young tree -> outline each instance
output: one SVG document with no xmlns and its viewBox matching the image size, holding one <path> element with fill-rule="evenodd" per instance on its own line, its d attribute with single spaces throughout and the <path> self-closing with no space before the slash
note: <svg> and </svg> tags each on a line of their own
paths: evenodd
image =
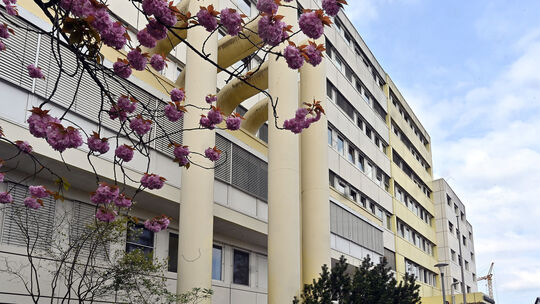
<svg viewBox="0 0 540 304">
<path fill-rule="evenodd" d="M 292 303 L 315 304 L 329 304 L 333 301 L 342 304 L 416 304 L 420 303 L 419 291 L 420 286 L 415 283 L 415 279 L 413 275 L 405 274 L 403 281 L 398 283 L 390 269 L 387 265 L 386 259 L 375 265 L 371 260 L 369 256 L 364 259 L 361 265 L 353 271 L 346 271 L 350 266 L 347 264 L 346 259 L 342 256 L 329 273 L 327 265 L 323 265 L 320 277 L 311 284 L 305 285 L 300 299 L 295 298 Z"/>
</svg>

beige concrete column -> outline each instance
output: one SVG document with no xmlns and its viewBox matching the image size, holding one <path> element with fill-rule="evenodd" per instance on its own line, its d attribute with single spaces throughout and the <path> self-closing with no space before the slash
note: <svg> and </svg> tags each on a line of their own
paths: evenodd
<svg viewBox="0 0 540 304">
<path fill-rule="evenodd" d="M 312 283 L 312 280 L 318 277 L 323 264 L 330 266 L 330 219 L 328 161 L 327 128 L 328 122 L 324 114 L 320 120 L 301 133 L 301 187 L 302 209 L 302 278 L 304 284 Z M 311 102 L 315 100 L 320 101 L 324 109 L 326 105 L 326 88 L 325 59 L 316 67 L 306 64 L 300 69 L 300 102 Z"/>
<path fill-rule="evenodd" d="M 294 296 L 298 295 L 301 287 L 300 252 L 301 245 L 300 230 L 300 201 L 299 184 L 300 180 L 299 163 L 299 136 L 287 131 L 278 130 L 274 123 L 274 117 L 271 106 L 269 106 L 268 151 L 269 164 L 268 171 L 268 304 L 275 304 L 291 303 Z M 284 59 L 275 60 L 275 56 L 270 56 L 269 61 L 269 92 L 275 100 L 278 99 L 277 111 L 279 116 L 278 125 L 282 126 L 285 119 L 293 117 L 298 106 L 298 72 L 288 68 Z M 278 13 L 285 16 L 283 20 L 288 24 L 297 25 L 296 10 L 281 7 Z M 281 50 L 286 46 L 283 44 L 277 49 Z"/>
<path fill-rule="evenodd" d="M 211 288 L 213 229 L 213 194 L 214 174 L 213 170 L 204 169 L 197 166 L 192 166 L 188 169 L 182 169 L 182 179 L 179 224 L 179 243 L 177 292 L 181 293 L 189 291 L 193 288 Z M 216 68 L 187 47 L 185 87 L 187 103 L 207 107 L 205 96 L 209 94 L 215 94 L 217 83 L 217 72 Z M 189 146 L 191 151 L 203 152 L 206 148 L 215 146 L 215 132 L 208 130 L 201 131 L 197 130 L 183 133 L 183 143 Z M 200 51 L 203 44 L 209 33 L 202 27 L 196 27 L 189 30 L 187 34 L 187 41 Z M 184 118 L 184 128 L 193 128 L 199 125 L 200 116 L 203 112 L 191 107 Z M 205 51 L 211 54 L 210 59 L 215 61 L 217 57 L 217 34 L 215 34 L 205 43 Z M 210 4 L 219 7 L 216 0 L 190 1 L 189 9 L 193 14 L 198 12 L 200 6 L 206 6 Z M 202 157 L 194 156 L 194 161 L 209 168 L 213 165 L 210 161 Z M 203 303 L 210 303 L 209 299 Z"/>
</svg>

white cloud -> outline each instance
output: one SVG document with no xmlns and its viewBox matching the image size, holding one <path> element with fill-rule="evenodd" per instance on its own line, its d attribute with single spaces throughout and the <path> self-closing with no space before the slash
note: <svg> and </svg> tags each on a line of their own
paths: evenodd
<svg viewBox="0 0 540 304">
<path fill-rule="evenodd" d="M 403 93 L 430 133 L 433 141 L 434 169 L 437 175 L 445 177 L 467 206 L 468 216 L 475 230 L 475 249 L 477 253 L 478 269 L 487 267 L 491 261 L 495 261 L 498 294 L 513 293 L 540 289 L 540 214 L 540 142 L 538 138 L 540 131 L 540 72 L 540 29 L 534 29 L 512 47 L 520 52 L 519 56 L 487 85 L 474 87 L 457 96 L 447 99 L 439 99 L 431 92 L 426 92 L 425 87 L 402 89 Z"/>
</svg>

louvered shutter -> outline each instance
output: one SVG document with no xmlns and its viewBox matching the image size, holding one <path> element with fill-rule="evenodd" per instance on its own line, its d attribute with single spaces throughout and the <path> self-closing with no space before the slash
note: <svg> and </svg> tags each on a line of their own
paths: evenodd
<svg viewBox="0 0 540 304">
<path fill-rule="evenodd" d="M 232 143 L 220 135 L 216 133 L 216 147 L 223 152 L 222 153 L 219 160 L 215 164 L 215 168 L 214 173 L 216 178 L 226 183 L 231 183 L 231 175 L 232 153 Z"/>
<path fill-rule="evenodd" d="M 236 145 L 233 145 L 232 154 L 232 185 L 239 188 L 256 197 L 266 201 L 267 199 L 267 163 Z"/>
<path fill-rule="evenodd" d="M 14 203 L 10 205 L 5 209 L 2 233 L 2 243 L 12 245 L 23 246 L 27 247 L 27 239 L 26 234 L 28 234 L 31 243 L 35 242 L 35 248 L 45 250 L 49 249 L 51 244 L 55 218 L 55 201 L 51 197 L 43 199 L 44 206 L 36 210 L 24 207 L 23 202 L 28 195 L 28 187 L 20 184 L 8 183 L 8 188 L 14 199 Z"/>
<path fill-rule="evenodd" d="M 109 242 L 104 243 L 95 238 L 89 238 L 88 240 L 84 241 L 86 235 L 92 231 L 95 218 L 96 207 L 97 206 L 81 202 L 75 201 L 73 203 L 72 215 L 70 225 L 70 232 L 69 236 L 70 240 L 70 244 L 74 244 L 78 242 L 82 242 L 77 246 L 81 246 L 81 250 L 80 254 L 84 257 L 88 256 L 92 247 L 96 244 L 93 256 L 101 259 L 105 258 L 109 251 Z"/>
</svg>

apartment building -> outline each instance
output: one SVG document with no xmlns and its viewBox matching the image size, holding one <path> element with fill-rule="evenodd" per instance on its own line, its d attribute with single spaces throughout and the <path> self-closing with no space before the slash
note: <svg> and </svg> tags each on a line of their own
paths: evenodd
<svg viewBox="0 0 540 304">
<path fill-rule="evenodd" d="M 439 261 L 449 264 L 445 273 L 446 283 L 445 287 L 449 290 L 453 287 L 457 293 L 473 293 L 478 291 L 476 277 L 476 267 L 473 230 L 471 225 L 467 219 L 467 215 L 465 206 L 450 186 L 446 180 L 441 178 L 433 181 L 434 195 L 434 200 L 437 211 L 436 223 L 437 231 L 437 242 L 439 253 Z M 461 273 L 461 266 L 463 266 L 464 274 L 465 290 L 462 290 L 461 284 L 462 280 Z M 460 242 L 462 254 L 460 256 Z"/>
<path fill-rule="evenodd" d="M 309 158 L 304 153 L 296 165 L 301 167 L 296 180 L 309 176 L 324 177 L 324 201 L 328 204 L 314 211 L 329 219 L 327 232 L 323 229 L 300 240 L 298 228 L 291 228 L 285 239 L 272 239 L 272 218 L 285 217 L 289 210 L 268 210 L 277 192 L 295 193 L 276 186 L 269 159 L 276 159 L 276 136 L 285 137 L 263 119 L 253 116 L 254 111 L 268 105 L 263 95 L 242 88 L 244 94 L 234 94 L 233 86 L 221 72 L 214 76 L 219 92 L 231 100 L 230 106 L 246 117 L 247 122 L 239 132 L 217 130 L 212 138 L 216 146 L 230 157 L 219 161 L 209 184 L 190 184 L 193 178 L 172 165 L 171 151 L 166 140 L 157 140 L 152 151 L 152 170 L 168 179 L 163 190 L 142 194 L 134 211 L 135 216 L 145 219 L 164 213 L 173 216 L 169 230 L 155 233 L 145 229 L 143 239 L 126 239 L 125 244 L 110 245 L 129 250 L 136 248 L 153 252 L 156 259 L 169 259 L 167 278 L 172 290 L 177 286 L 178 273 L 197 273 L 196 269 L 187 269 L 178 258 L 186 244 L 204 239 L 203 233 L 210 233 L 213 240 L 204 276 L 211 276 L 211 286 L 214 291 L 213 304 L 282 303 L 269 301 L 268 294 L 278 277 L 271 261 L 277 253 L 297 257 L 283 262 L 284 276 L 302 277 L 299 273 L 288 273 L 295 265 L 312 263 L 315 275 L 324 260 L 334 261 L 344 254 L 351 265 L 356 266 L 368 255 L 375 261 L 384 256 L 399 279 L 407 272 L 416 274 L 422 297 L 439 296 L 441 287 L 438 271 L 434 266 L 447 252 L 441 254 L 437 210 L 434 200 L 442 189 L 433 181 L 430 137 L 391 79 L 382 68 L 346 15 L 340 11 L 331 27 L 325 30 L 326 61 L 317 75 L 309 71 L 293 72 L 292 79 L 301 78 L 299 85 L 302 94 L 306 79 L 317 79 L 314 87 L 324 96 L 327 123 L 312 127 L 317 138 L 327 131 L 327 141 L 319 142 L 306 135 L 299 143 L 298 137 L 287 137 L 292 146 L 305 147 L 305 141 L 319 148 L 317 156 L 325 160 L 309 164 L 325 174 L 308 174 L 304 162 Z M 0 86 L 6 98 L 0 100 L 0 124 L 8 134 L 16 134 L 31 143 L 37 153 L 62 172 L 72 185 L 64 203 L 50 201 L 38 214 L 44 223 L 53 223 L 56 216 L 64 209 L 77 210 L 73 223 L 83 224 L 93 211 L 87 194 L 96 188 L 87 181 L 93 178 L 92 171 L 86 163 L 86 146 L 63 154 L 72 170 L 64 170 L 60 157 L 43 142 L 35 139 L 27 132 L 27 109 L 42 102 L 52 90 L 52 80 L 57 74 L 47 38 L 34 32 L 20 30 L 12 39 L 24 62 L 16 62 L 5 53 L 1 53 Z M 159 76 L 159 84 L 149 72 L 135 72 L 124 84 L 150 107 L 162 107 L 175 83 L 188 84 L 189 72 L 185 45 L 180 44 L 169 49 L 169 65 Z M 85 101 L 101 97 L 90 79 L 85 79 L 69 118 L 88 129 L 96 125 L 95 117 L 100 111 Z M 188 218 L 178 216 L 180 208 L 179 198 L 203 185 L 210 190 L 212 219 L 198 219 L 197 210 L 183 212 Z M 0 245 L 2 257 L 22 260 L 23 250 L 17 240 L 16 228 L 9 215 L 0 209 Z M 119 1 L 110 1 L 110 9 L 118 19 L 127 25 L 133 41 L 145 22 L 137 10 Z M 20 1 L 20 17 L 15 20 L 23 27 L 49 28 L 32 1 Z M 71 80 L 65 77 L 53 100 L 52 113 L 58 113 L 66 107 L 75 88 Z M 29 302 L 22 287 L 11 281 L 0 287 L 0 302 Z M 249 17 L 257 16 L 256 4 L 248 0 L 226 0 L 219 3 L 220 8 L 235 6 Z M 22 68 L 35 61 L 47 72 L 45 81 L 27 79 Z M 105 178 L 113 179 L 110 167 L 115 155 L 108 153 L 96 160 L 98 171 Z M 231 54 L 230 66 L 237 67 L 244 63 L 258 65 L 261 59 L 256 56 L 240 57 Z M 135 158 L 127 167 L 129 175 L 138 176 L 146 171 L 144 160 Z M 0 184 L 0 192 L 9 186 L 19 194 L 15 199 L 21 201 L 27 190 L 26 184 Z M 117 57 L 125 55 L 125 50 L 118 52 L 106 48 L 104 65 L 110 67 Z M 23 166 L 8 174 L 8 180 L 15 181 L 31 169 Z M 188 134 L 178 133 L 174 140 L 191 146 L 194 139 Z M 320 7 L 320 0 L 301 0 L 303 8 Z M 300 256 L 302 248 L 326 248 L 327 253 L 313 250 L 313 254 Z M 57 232 L 50 228 L 41 246 L 45 247 Z M 316 213 L 302 213 L 304 226 Z M 118 126 L 108 122 L 105 136 Z M 52 187 L 53 181 L 45 179 L 35 181 Z M 171 128 L 179 128 L 165 119 L 161 123 Z M 472 238 L 465 235 L 470 249 L 473 254 Z M 275 87 L 265 83 L 272 95 Z M 469 268 L 474 270 L 474 262 L 469 258 Z M 187 228 L 181 222 L 193 220 Z M 298 215 L 291 226 L 300 223 Z M 151 136 L 160 138 L 159 130 Z M 212 230 L 201 229 L 201 223 Z M 191 195 L 206 195 L 200 191 Z"/>
</svg>

